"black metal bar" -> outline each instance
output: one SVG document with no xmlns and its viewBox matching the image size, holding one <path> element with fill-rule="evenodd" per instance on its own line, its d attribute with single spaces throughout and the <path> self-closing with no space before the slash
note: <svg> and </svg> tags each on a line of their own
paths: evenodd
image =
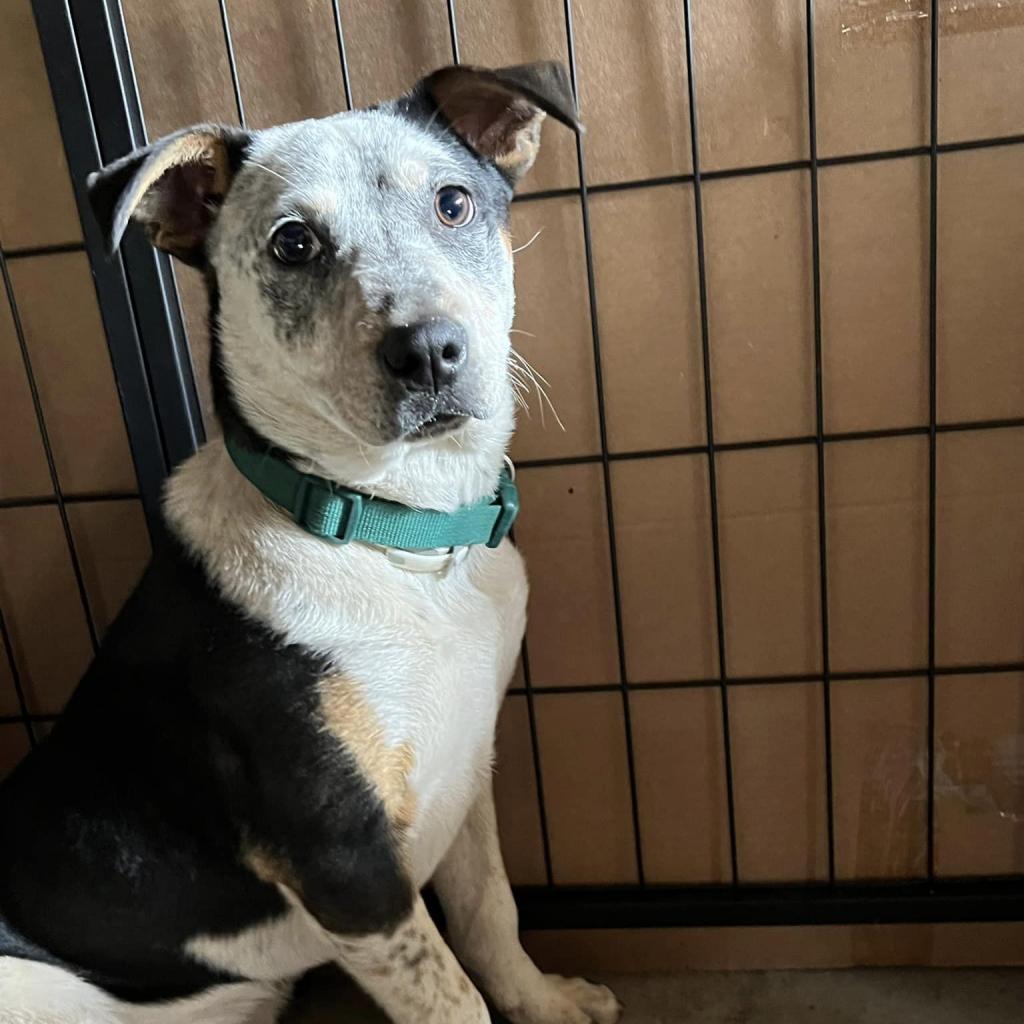
<svg viewBox="0 0 1024 1024">
<path fill-rule="evenodd" d="M 930 127 L 929 258 L 929 423 L 928 584 L 928 643 L 927 744 L 927 826 L 926 850 L 928 878 L 935 877 L 935 807 L 934 790 L 935 768 L 935 677 L 937 502 L 937 296 L 938 160 L 939 16 L 938 0 L 931 0 L 930 101 Z"/>
<path fill-rule="evenodd" d="M 188 343 L 183 324 L 169 256 L 155 251 L 141 235 L 130 231 L 121 246 L 130 291 L 149 372 L 149 383 L 159 411 L 163 441 L 168 467 L 172 467 L 192 453 L 205 437 Z M 147 142 L 142 110 L 122 12 L 118 0 L 72 0 L 72 17 L 82 52 L 96 55 L 85 67 L 86 81 L 96 109 L 102 113 L 96 120 L 99 145 L 105 163 Z"/>
<path fill-rule="evenodd" d="M 929 435 L 932 427 L 924 426 L 873 429 L 847 432 L 825 433 L 822 440 L 826 444 Z M 769 448 L 817 444 L 817 435 L 802 435 L 790 437 L 762 439 L 734 442 L 715 442 L 715 451 L 746 451 Z M 608 453 L 609 461 L 620 461 L 706 454 L 710 451 L 708 445 L 694 445 L 685 447 L 649 449 Z M 995 420 L 969 421 L 935 425 L 936 433 L 942 433 L 1024 428 L 1024 417 Z M 518 460 L 518 469 L 528 469 L 602 462 L 602 456 L 598 454 L 577 455 Z"/>
<path fill-rule="evenodd" d="M 218 0 L 222 30 L 232 83 L 235 102 L 239 123 L 242 128 L 246 128 L 246 121 L 235 52 L 230 26 L 230 20 L 226 0 Z"/>
<path fill-rule="evenodd" d="M 821 673 L 806 674 L 734 676 L 724 680 L 719 677 L 707 677 L 679 680 L 641 681 L 628 683 L 630 691 L 663 689 L 669 690 L 719 688 L 724 685 L 731 689 L 746 686 L 813 684 L 823 681 Z M 926 679 L 930 673 L 927 666 L 909 668 L 894 668 L 833 671 L 830 678 L 834 682 L 854 682 L 912 678 Z M 981 675 L 1020 672 L 1024 671 L 1024 662 L 1009 662 L 968 665 L 935 666 L 934 676 Z M 573 684 L 532 686 L 532 693 L 536 695 L 611 692 L 619 692 L 619 683 L 600 684 Z M 522 688 L 510 688 L 509 694 L 521 694 L 525 692 Z"/>
<path fill-rule="evenodd" d="M 931 145 L 920 146 L 822 157 L 818 156 L 818 168 L 877 162 L 930 156 Z M 703 181 L 714 181 L 810 169 L 810 159 L 720 169 L 701 173 Z M 588 185 L 591 194 L 692 183 L 693 174 L 678 174 L 648 178 L 598 183 Z M 936 151 L 940 154 L 1024 145 L 1024 135 L 1010 135 L 938 144 Z M 579 190 L 573 186 L 532 191 L 515 196 L 515 202 L 533 201 L 577 195 Z"/>
<path fill-rule="evenodd" d="M 157 539 L 161 530 L 160 500 L 163 481 L 169 469 L 168 451 L 185 451 L 200 425 L 189 421 L 190 405 L 184 396 L 194 385 L 190 374 L 176 382 L 165 366 L 181 365 L 177 350 L 186 346 L 183 331 L 158 315 L 163 309 L 170 315 L 178 311 L 176 302 L 170 307 L 159 261 L 150 252 L 148 261 L 134 258 L 131 263 L 106 251 L 106 242 L 92 216 L 85 188 L 86 176 L 104 162 L 96 124 L 102 125 L 104 150 L 111 157 L 125 153 L 139 138 L 140 122 L 134 122 L 127 101 L 131 69 L 119 10 L 110 13 L 107 4 L 91 4 L 75 0 L 74 16 L 69 0 L 33 0 L 33 7 L 78 209 L 125 420 L 140 492 L 151 534 Z M 146 355 L 165 352 L 158 390 L 152 383 L 153 370 Z M 88 57 L 88 70 L 83 64 L 77 29 Z M 92 102 L 103 115 L 94 119 Z M 136 315 L 139 310 L 149 311 L 144 320 Z M 111 37 L 120 33 L 120 45 Z M 148 332 L 143 343 L 143 324 Z"/>
<path fill-rule="evenodd" d="M 31 247 L 23 247 L 5 250 L 5 255 L 8 261 L 38 256 L 79 252 L 85 252 L 85 246 L 83 242 L 64 243 Z"/>
<path fill-rule="evenodd" d="M 61 521 L 73 573 L 93 651 L 98 650 L 98 634 L 92 613 L 81 567 L 62 492 L 61 485 L 48 429 L 13 286 L 2 249 L 0 249 L 0 269 L 17 341 L 43 446 L 55 504 Z"/>
<path fill-rule="evenodd" d="M 523 929 L 533 929 L 772 926 L 1010 921 L 1024 920 L 1024 880 L 1019 877 L 869 884 L 700 886 L 678 887 L 520 887 L 515 891 Z"/>
<path fill-rule="evenodd" d="M 452 53 L 453 60 L 455 64 L 461 63 L 458 36 L 455 6 L 455 0 L 447 0 L 447 11 Z"/>
<path fill-rule="evenodd" d="M 535 691 L 532 683 L 527 642 L 524 636 L 521 649 L 521 660 L 523 671 L 524 685 L 522 692 L 526 699 L 533 765 L 537 795 L 540 828 L 546 881 L 549 886 L 554 884 L 550 837 L 544 789 L 542 764 L 536 718 Z"/>
<path fill-rule="evenodd" d="M 577 165 L 591 324 L 598 420 L 604 493 L 606 509 L 621 696 L 637 871 L 640 884 L 645 880 L 633 742 L 630 700 L 628 687 L 614 511 L 604 393 L 598 309 L 585 158 L 582 135 L 576 134 Z M 579 94 L 572 9 L 572 0 L 564 0 L 563 8 L 566 32 L 568 63 L 573 94 L 578 104 Z"/>
<path fill-rule="evenodd" d="M 37 739 L 32 725 L 26 696 L 14 652 L 10 634 L 2 608 L 0 608 L 0 640 L 3 644 L 19 710 L 19 716 L 4 716 L 2 720 L 4 724 L 23 724 L 31 749 L 37 745 Z"/>
<path fill-rule="evenodd" d="M 353 110 L 353 102 L 350 75 L 347 56 L 347 52 L 340 7 L 340 0 L 332 0 L 332 10 L 338 50 L 346 104 L 348 110 Z"/>
<path fill-rule="evenodd" d="M 104 502 L 126 500 L 138 500 L 140 496 L 137 492 L 84 492 L 74 495 L 63 495 L 62 499 L 65 505 L 70 505 L 89 502 Z M 0 499 L 0 509 L 39 507 L 58 504 L 55 494 L 47 496 L 34 496 L 15 498 Z"/>
<path fill-rule="evenodd" d="M 831 674 L 829 624 L 827 513 L 824 412 L 822 331 L 819 168 L 817 133 L 816 68 L 814 0 L 805 0 L 809 157 L 812 260 L 812 282 L 817 484 L 817 507 L 820 617 L 823 677 L 822 682 L 828 864 L 829 881 L 835 882 L 835 844 L 834 789 L 832 750 Z"/>
<path fill-rule="evenodd" d="M 706 258 L 703 217 L 702 177 L 700 164 L 699 121 L 696 95 L 695 52 L 690 0 L 683 0 L 685 47 L 693 187 L 694 221 L 695 225 L 705 412 L 706 448 L 708 467 L 710 512 L 716 621 L 716 632 L 720 679 L 719 683 L 726 787 L 730 861 L 733 885 L 740 884 L 731 739 L 725 630 L 717 481 L 716 452 L 722 448 L 715 443 Z"/>
</svg>

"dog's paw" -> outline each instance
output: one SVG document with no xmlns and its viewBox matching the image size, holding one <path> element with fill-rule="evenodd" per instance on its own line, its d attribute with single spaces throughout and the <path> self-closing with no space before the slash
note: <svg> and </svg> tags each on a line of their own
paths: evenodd
<svg viewBox="0 0 1024 1024">
<path fill-rule="evenodd" d="M 541 984 L 533 991 L 524 994 L 521 1002 L 516 1007 L 508 1009 L 508 1017 L 515 1024 L 616 1024 L 620 1017 L 622 1009 L 616 997 L 607 987 L 591 983 L 579 978 L 567 978 L 557 975 L 542 975 Z"/>
</svg>

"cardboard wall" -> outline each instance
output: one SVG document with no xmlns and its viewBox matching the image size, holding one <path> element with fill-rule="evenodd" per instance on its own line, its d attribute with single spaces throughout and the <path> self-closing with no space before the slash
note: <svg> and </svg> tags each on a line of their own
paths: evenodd
<svg viewBox="0 0 1024 1024">
<path fill-rule="evenodd" d="M 929 3 L 924 0 L 817 0 L 815 7 L 820 239 L 823 509 L 819 489 L 807 50 L 804 0 L 692 0 L 707 291 L 708 365 L 704 366 L 682 0 L 574 0 L 572 11 L 584 140 L 590 261 L 574 140 L 554 125 L 511 217 L 519 298 L 514 346 L 546 377 L 557 418 L 534 397 L 513 444 L 525 509 L 517 532 L 533 581 L 526 656 L 500 719 L 497 784 L 506 854 L 515 881 L 534 883 L 731 882 L 726 778 L 732 772 L 739 881 L 812 881 L 829 875 L 825 740 L 832 746 L 835 875 L 841 879 L 920 878 L 926 870 L 929 610 Z M 1018 259 L 1024 240 L 1024 4 L 1014 0 L 941 1 L 936 309 L 935 866 L 941 876 L 1024 872 L 1024 298 Z M 245 122 L 257 126 L 345 109 L 330 0 L 226 0 Z M 240 120 L 217 0 L 122 0 L 150 136 L 196 120 Z M 395 94 L 452 55 L 443 0 L 349 0 L 341 5 L 353 100 L 361 106 Z M 18 582 L 17 516 L 50 517 L 25 532 L 63 542 L 15 356 L 2 376 L 18 446 L 4 446 L 3 499 L 24 492 L 48 503 L 1 516 L 4 613 L 29 637 L 32 585 Z M 459 0 L 456 6 L 461 59 L 486 65 L 567 56 L 566 23 L 558 0 Z M 50 198 L 66 191 L 52 130 L 19 173 L 26 193 L 0 210 L 5 247 L 78 238 L 72 207 Z M 43 406 L 47 367 L 83 358 L 95 313 L 47 310 L 50 256 L 10 266 L 28 341 L 37 347 Z M 969 929 L 954 941 L 914 932 L 913 942 L 863 930 L 836 932 L 828 961 L 956 962 L 955 947 L 1024 958 L 1019 929 L 1009 950 Z M 59 478 L 68 489 L 130 488 L 117 432 L 92 425 L 104 454 L 90 467 L 85 444 L 61 451 L 60 436 L 77 437 L 73 393 L 49 411 Z M 196 361 L 206 359 L 205 302 L 194 271 L 177 275 Z M 72 678 L 89 651 L 79 636 L 55 673 L 23 638 L 17 651 L 25 678 Z M 604 963 L 597 938 L 532 940 L 548 962 Z M 637 965 L 684 964 L 678 934 L 637 939 Z M 51 116 L 41 78 L 29 111 L 7 110 L 0 144 Z M 761 966 L 757 934 L 744 932 L 715 963 Z M 786 965 L 819 963 L 816 940 L 793 940 Z M 96 510 L 70 525 L 97 545 L 105 532 Z M 65 257 L 60 287 L 70 296 L 85 257 Z M 8 37 L 24 96 L 26 48 Z M 66 685 L 56 682 L 41 706 L 57 709 Z M 64 322 L 74 324 L 78 345 L 57 345 Z M 118 588 L 93 584 L 112 608 Z M 707 393 L 716 451 L 708 450 Z M 15 751 L 21 732 L 0 726 Z M 825 716 L 826 655 L 832 704 Z"/>
</svg>

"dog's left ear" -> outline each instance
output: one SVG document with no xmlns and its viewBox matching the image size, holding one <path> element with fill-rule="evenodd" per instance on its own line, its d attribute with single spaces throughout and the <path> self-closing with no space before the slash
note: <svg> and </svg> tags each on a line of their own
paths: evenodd
<svg viewBox="0 0 1024 1024">
<path fill-rule="evenodd" d="M 464 65 L 449 66 L 432 73 L 420 85 L 443 115 L 452 131 L 477 153 L 493 162 L 514 184 L 529 170 L 536 158 L 540 142 L 541 125 L 547 113 L 576 132 L 582 132 L 568 74 L 564 65 L 553 60 L 491 70 Z"/>
<path fill-rule="evenodd" d="M 182 129 L 128 155 L 90 175 L 87 181 L 89 200 L 112 253 L 116 250 L 130 221 L 142 223 L 153 245 L 196 267 L 204 262 L 206 237 L 241 161 L 249 135 L 231 126 L 208 124 Z"/>
</svg>

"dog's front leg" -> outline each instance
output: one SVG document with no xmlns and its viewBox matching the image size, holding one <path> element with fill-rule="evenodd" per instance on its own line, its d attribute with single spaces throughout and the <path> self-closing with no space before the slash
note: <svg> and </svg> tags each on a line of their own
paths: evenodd
<svg viewBox="0 0 1024 1024">
<path fill-rule="evenodd" d="M 331 936 L 338 962 L 380 1006 L 395 1024 L 489 1024 L 491 1019 L 483 999 L 445 942 L 428 913 L 421 897 L 417 897 L 411 915 L 391 932 L 357 937 Z"/>
<path fill-rule="evenodd" d="M 619 1019 L 620 1007 L 611 990 L 580 980 L 541 973 L 522 947 L 518 934 L 518 915 L 500 851 L 492 787 L 489 779 L 479 794 L 461 830 L 435 874 L 434 883 L 446 914 L 452 947 L 470 972 L 478 979 L 497 1007 L 516 1024 L 612 1024 Z"/>
</svg>

